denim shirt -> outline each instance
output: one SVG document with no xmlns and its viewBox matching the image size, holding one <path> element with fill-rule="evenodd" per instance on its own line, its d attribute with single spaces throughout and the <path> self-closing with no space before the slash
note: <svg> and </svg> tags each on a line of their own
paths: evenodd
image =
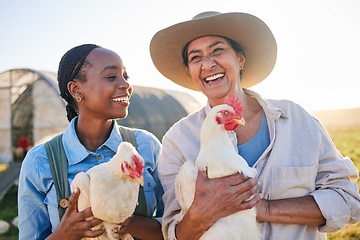
<svg viewBox="0 0 360 240">
<path fill-rule="evenodd" d="M 285 100 L 266 100 L 254 91 L 243 89 L 257 100 L 265 112 L 270 136 L 270 144 L 255 163 L 254 167 L 258 173 L 257 177 L 260 184 L 260 192 L 264 194 L 264 199 L 273 200 L 312 195 L 326 220 L 326 224 L 321 226 L 313 226 L 294 224 L 282 224 L 263 222 L 258 224 L 262 234 L 262 239 L 273 240 L 305 239 L 320 240 L 326 239 L 326 232 L 332 232 L 340 230 L 348 222 L 353 224 L 360 221 L 360 198 L 358 186 L 356 183 L 359 173 L 350 159 L 341 155 L 336 148 L 321 123 L 295 103 Z M 176 199 L 174 186 L 176 176 L 184 162 L 188 160 L 195 162 L 200 149 L 200 129 L 207 114 L 211 109 L 209 103 L 207 106 L 179 121 L 167 132 L 162 141 L 162 152 L 159 159 L 159 177 L 165 192 L 163 198 L 165 206 L 164 215 L 162 221 L 162 227 L 165 239 L 176 240 L 175 227 L 179 220 L 180 206 Z M 237 143 L 236 134 L 233 130 L 228 133 L 235 150 Z"/>
<path fill-rule="evenodd" d="M 22 164 L 19 180 L 18 199 L 19 225 L 19 239 L 44 239 L 54 231 L 59 223 L 56 192 L 51 174 L 44 144 L 40 144 L 29 151 L 26 156 Z M 92 167 L 101 163 L 109 161 L 115 154 L 118 146 L 122 141 L 116 121 L 114 121 L 113 128 L 109 138 L 94 152 L 87 150 L 80 142 L 75 131 L 75 126 L 77 121 L 77 117 L 71 121 L 63 135 L 63 146 L 68 159 L 68 179 L 70 185 L 76 174 L 81 171 L 85 172 Z M 144 180 L 144 190 L 148 209 L 149 217 L 155 217 L 160 219 L 163 213 L 163 204 L 161 198 L 163 194 L 163 190 L 158 178 L 157 169 L 157 163 L 161 148 L 161 144 L 154 135 L 144 130 L 134 129 L 139 154 L 144 158 L 145 166 L 143 170 Z"/>
</svg>

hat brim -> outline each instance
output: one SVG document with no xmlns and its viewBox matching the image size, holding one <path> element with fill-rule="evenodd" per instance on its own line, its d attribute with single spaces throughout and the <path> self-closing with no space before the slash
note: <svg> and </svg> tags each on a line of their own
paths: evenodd
<svg viewBox="0 0 360 240">
<path fill-rule="evenodd" d="M 187 73 L 186 67 L 183 63 L 182 54 L 183 48 L 191 41 L 200 37 L 213 35 L 227 37 L 237 42 L 244 49 L 246 56 L 246 60 L 243 72 L 242 87 L 247 88 L 255 85 L 263 80 L 270 74 L 274 67 L 277 55 L 277 48 L 276 41 L 269 27 L 260 19 L 252 15 L 244 13 L 226 13 L 209 17 L 187 21 L 166 28 L 156 33 L 152 39 L 150 45 L 150 52 L 153 63 L 161 74 L 172 81 L 186 88 L 198 91 L 192 79 Z"/>
</svg>

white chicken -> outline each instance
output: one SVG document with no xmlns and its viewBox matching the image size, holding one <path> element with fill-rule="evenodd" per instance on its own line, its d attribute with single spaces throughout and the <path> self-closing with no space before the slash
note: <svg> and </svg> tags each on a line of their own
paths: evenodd
<svg viewBox="0 0 360 240">
<path fill-rule="evenodd" d="M 71 189 L 73 192 L 77 186 L 80 190 L 80 195 L 78 201 L 78 210 L 81 211 L 91 206 L 94 217 L 105 221 L 93 229 L 98 229 L 104 225 L 106 232 L 96 239 L 118 239 L 129 240 L 134 239 L 128 234 L 123 235 L 115 234 L 112 230 L 120 226 L 117 224 L 122 222 L 132 215 L 136 207 L 138 201 L 139 185 L 143 185 L 143 174 L 144 160 L 137 152 L 135 148 L 128 142 L 122 142 L 119 146 L 115 155 L 109 162 L 100 164 L 90 169 L 86 172 L 81 172 L 76 175 L 71 185 Z"/>
<path fill-rule="evenodd" d="M 236 149 L 233 145 L 227 133 L 227 132 L 235 129 L 240 124 L 244 125 L 245 121 L 242 117 L 242 107 L 240 102 L 231 96 L 227 96 L 224 104 L 213 107 L 204 120 L 201 130 L 200 143 L 200 151 L 195 164 L 191 161 L 186 161 L 181 168 L 175 180 L 175 191 L 177 199 L 181 207 L 181 211 L 178 221 L 180 221 L 188 210 L 192 203 L 194 198 L 196 181 L 198 170 L 203 171 L 207 171 L 209 178 L 217 178 L 231 175 L 239 172 L 249 177 L 256 177 L 256 170 L 249 167 L 247 163 L 238 153 Z M 255 240 L 260 239 L 261 235 L 257 225 L 255 208 L 238 212 L 234 214 L 220 219 L 215 222 L 208 231 L 206 231 L 200 239 L 204 240 L 227 239 L 238 239 Z"/>
<path fill-rule="evenodd" d="M 11 226 L 9 223 L 3 220 L 0 220 L 0 234 L 6 233 L 10 228 Z"/>
</svg>

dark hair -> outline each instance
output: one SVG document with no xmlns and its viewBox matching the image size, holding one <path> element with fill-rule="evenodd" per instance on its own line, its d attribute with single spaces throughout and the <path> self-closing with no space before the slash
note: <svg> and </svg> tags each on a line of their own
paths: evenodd
<svg viewBox="0 0 360 240">
<path fill-rule="evenodd" d="M 82 81 L 86 81 L 86 73 L 85 68 L 90 65 L 84 61 L 86 57 L 93 49 L 101 47 L 93 44 L 85 44 L 83 45 L 77 46 L 67 51 L 61 59 L 59 64 L 58 75 L 58 84 L 60 92 L 60 96 L 67 102 L 66 109 L 69 122 L 77 115 L 77 106 L 72 96 L 68 90 L 67 86 L 69 82 L 75 79 Z"/>
<path fill-rule="evenodd" d="M 231 39 L 226 37 L 220 36 L 227 40 L 230 45 L 237 54 L 240 55 L 240 54 L 244 56 L 245 58 L 245 52 L 243 48 L 235 41 Z M 191 41 L 188 43 L 187 43 L 183 49 L 182 54 L 183 62 L 186 67 L 188 67 L 188 45 L 189 45 Z M 242 80 L 242 69 L 240 72 L 240 77 Z"/>
</svg>

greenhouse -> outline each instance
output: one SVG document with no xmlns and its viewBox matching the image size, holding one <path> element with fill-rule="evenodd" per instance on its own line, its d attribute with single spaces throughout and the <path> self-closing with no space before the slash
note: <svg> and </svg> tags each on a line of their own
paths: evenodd
<svg viewBox="0 0 360 240">
<path fill-rule="evenodd" d="M 55 73 L 32 70 L 33 69 L 14 69 L 0 73 L 0 106 L 1 110 L 0 123 L 0 163 L 7 163 L 17 160 L 21 160 L 28 148 L 43 142 L 64 131 L 68 124 L 65 108 L 65 101 L 60 97 Z M 129 113 L 126 119 L 118 120 L 119 123 L 126 126 L 145 129 L 153 133 L 161 140 L 164 134 L 176 121 L 201 107 L 200 103 L 191 95 L 184 92 L 162 89 L 140 86 L 134 86 L 134 91 L 129 109 Z"/>
</svg>

